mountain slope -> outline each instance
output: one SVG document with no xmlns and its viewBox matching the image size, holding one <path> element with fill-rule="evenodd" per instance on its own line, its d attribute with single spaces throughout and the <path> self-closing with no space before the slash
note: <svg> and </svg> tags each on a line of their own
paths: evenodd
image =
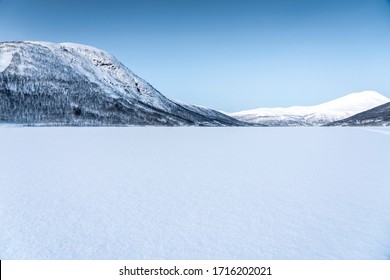
<svg viewBox="0 0 390 280">
<path fill-rule="evenodd" d="M 57 44 L 42 42 L 8 42 L 0 44 L 0 123 L 9 123 L 33 125 L 162 125 L 174 126 L 183 125 L 208 126 L 239 126 L 245 124 L 217 111 L 173 101 L 167 98 L 142 79 L 137 76 L 112 56 L 106 52 L 92 47 L 69 43 Z"/>
<path fill-rule="evenodd" d="M 326 103 L 314 106 L 297 106 L 286 108 L 263 108 L 229 114 L 231 116 L 239 120 L 252 123 L 274 126 L 317 126 L 326 124 L 335 121 L 347 118 L 356 114 L 370 109 L 390 101 L 390 99 L 374 91 L 364 91 L 366 92 L 353 93 Z"/>
<path fill-rule="evenodd" d="M 355 115 L 346 119 L 330 123 L 326 126 L 390 126 L 390 102 L 385 104 L 363 112 Z"/>
</svg>

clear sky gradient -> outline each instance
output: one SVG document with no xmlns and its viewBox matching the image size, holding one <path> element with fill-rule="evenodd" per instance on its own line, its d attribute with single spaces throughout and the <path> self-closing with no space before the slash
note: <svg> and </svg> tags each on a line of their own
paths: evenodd
<svg viewBox="0 0 390 280">
<path fill-rule="evenodd" d="M 329 0 L 325 1 L 307 0 L 165 0 L 111 1 L 51 0 L 0 0 L 0 41 L 31 40 L 58 42 L 73 42 L 96 46 L 113 54 L 135 73 L 145 79 L 168 97 L 225 111 L 236 111 L 261 107 L 300 105 L 312 105 L 330 100 L 352 92 L 375 89 L 390 98 L 390 0 Z"/>
</svg>

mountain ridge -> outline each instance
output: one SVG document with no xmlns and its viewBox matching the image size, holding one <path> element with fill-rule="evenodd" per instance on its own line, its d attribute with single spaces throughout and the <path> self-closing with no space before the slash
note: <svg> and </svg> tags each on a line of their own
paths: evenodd
<svg viewBox="0 0 390 280">
<path fill-rule="evenodd" d="M 262 108 L 227 114 L 242 121 L 264 125 L 279 126 L 320 126 L 334 121 L 341 120 L 383 104 L 390 101 L 390 99 L 382 95 L 375 91 L 362 91 L 364 92 L 352 93 L 347 95 L 318 105 L 310 106 L 295 106 L 284 108 L 280 107 L 272 108 Z"/>
<path fill-rule="evenodd" d="M 113 56 L 106 52 L 93 47 L 71 43 L 56 43 L 28 41 L 21 42 L 8 42 L 0 43 L 0 122 L 30 125 L 120 126 L 137 125 L 176 126 L 245 126 L 246 124 L 214 110 L 174 101 L 166 97 L 144 80 L 136 75 Z"/>
<path fill-rule="evenodd" d="M 252 109 L 234 113 L 226 113 L 170 99 L 162 94 L 147 82 L 135 74 L 113 56 L 107 52 L 94 47 L 73 43 L 55 43 L 36 41 L 23 41 L 19 42 L 0 42 L 0 124 L 14 124 L 40 126 L 126 126 L 140 125 L 169 126 L 321 126 L 344 120 L 387 103 L 390 99 L 374 91 L 354 93 L 318 105 Z"/>
<path fill-rule="evenodd" d="M 359 113 L 346 119 L 341 120 L 327 124 L 326 126 L 390 126 L 390 102 L 386 103 L 369 110 Z"/>
</svg>

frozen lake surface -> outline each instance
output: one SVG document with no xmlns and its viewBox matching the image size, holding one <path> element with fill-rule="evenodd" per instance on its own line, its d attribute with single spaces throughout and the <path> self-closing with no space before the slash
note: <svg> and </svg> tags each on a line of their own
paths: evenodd
<svg viewBox="0 0 390 280">
<path fill-rule="evenodd" d="M 20 128 L 0 127 L 0 259 L 390 259 L 390 128 Z"/>
</svg>

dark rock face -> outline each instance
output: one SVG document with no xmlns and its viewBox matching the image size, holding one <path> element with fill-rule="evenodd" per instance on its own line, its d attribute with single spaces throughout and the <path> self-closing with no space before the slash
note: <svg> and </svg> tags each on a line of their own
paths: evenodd
<svg viewBox="0 0 390 280">
<path fill-rule="evenodd" d="M 137 76 L 112 56 L 105 52 L 92 47 L 73 44 L 57 44 L 38 42 L 10 42 L 0 44 L 0 123 L 8 123 L 30 125 L 107 126 L 151 125 L 160 126 L 241 126 L 246 124 L 216 111 L 173 101 L 164 96 L 145 81 Z"/>
</svg>

